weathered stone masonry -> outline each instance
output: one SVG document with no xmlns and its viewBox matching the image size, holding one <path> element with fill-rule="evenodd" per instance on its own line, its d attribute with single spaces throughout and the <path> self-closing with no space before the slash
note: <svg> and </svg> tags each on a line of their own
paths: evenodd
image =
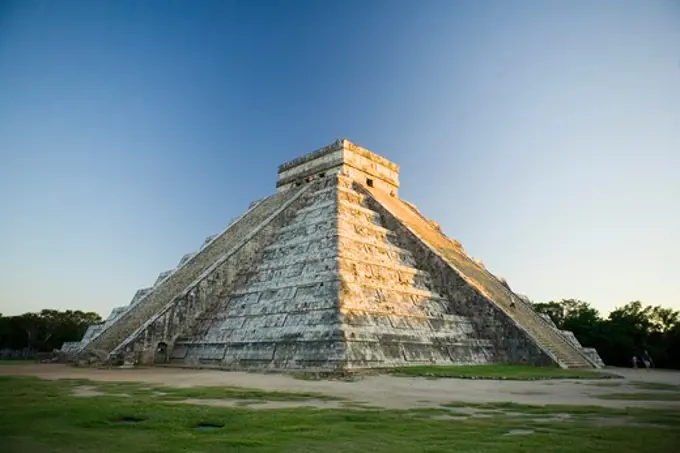
<svg viewBox="0 0 680 453">
<path fill-rule="evenodd" d="M 272 367 L 277 368 L 336 368 L 340 365 L 342 340 L 337 312 L 337 243 L 332 233 L 336 207 L 334 179 L 330 177 L 314 185 L 310 201 L 288 220 L 287 226 L 280 228 L 274 241 L 264 248 L 257 267 L 253 269 L 252 276 L 244 286 L 232 292 L 216 310 L 220 314 L 204 320 L 195 334 L 181 344 L 181 348 L 173 352 L 172 360 L 205 364 L 212 364 L 228 368 Z"/>
<path fill-rule="evenodd" d="M 396 241 L 413 255 L 422 268 L 427 270 L 433 281 L 432 285 L 440 290 L 444 296 L 425 310 L 434 311 L 431 325 L 436 326 L 436 319 L 441 319 L 439 324 L 446 330 L 450 329 L 443 319 L 448 316 L 462 317 L 469 320 L 472 338 L 486 338 L 493 345 L 487 350 L 486 363 L 518 363 L 542 365 L 552 364 L 554 360 L 538 347 L 532 339 L 519 329 L 509 318 L 471 286 L 466 283 L 449 265 L 433 252 L 367 193 L 365 199 L 368 205 L 381 212 L 384 223 L 394 231 Z M 454 349 L 451 354 L 455 357 L 465 354 L 465 349 L 453 345 Z M 442 348 L 447 349 L 452 346 L 440 343 Z"/>
<path fill-rule="evenodd" d="M 66 349 L 139 363 L 167 363 L 182 366 L 203 366 L 231 369 L 352 369 L 431 364 L 529 363 L 539 365 L 594 366 L 585 353 L 556 332 L 521 299 L 515 305 L 512 291 L 462 250 L 461 244 L 443 235 L 438 224 L 422 215 L 416 207 L 398 198 L 399 166 L 343 139 L 280 166 L 276 194 L 256 202 L 221 234 L 209 237 L 197 252 L 183 255 L 177 269 L 162 273 L 153 287 L 138 291 L 130 305 L 115 310 L 105 324 L 94 326 L 80 343 L 64 345 Z"/>
<path fill-rule="evenodd" d="M 172 357 L 186 359 L 197 364 L 211 364 L 213 360 L 216 338 L 210 337 L 205 324 L 222 318 L 230 303 L 229 296 L 235 294 L 254 279 L 256 266 L 265 254 L 265 248 L 273 239 L 277 230 L 289 221 L 290 217 L 302 206 L 308 205 L 311 195 L 307 186 L 304 193 L 292 203 L 278 213 L 248 240 L 241 243 L 203 277 L 186 289 L 157 315 L 120 345 L 116 351 L 128 356 L 132 354 L 143 362 L 153 362 L 158 343 L 165 343 L 172 352 Z M 191 336 L 197 336 L 204 339 L 199 345 L 204 354 L 201 361 L 197 357 L 181 355 L 191 347 L 186 338 Z"/>
<path fill-rule="evenodd" d="M 294 195 L 295 191 L 276 193 L 255 207 L 240 219 L 230 226 L 226 232 L 214 238 L 181 267 L 166 277 L 163 281 L 159 283 L 136 304 L 123 314 L 119 318 L 84 347 L 85 351 L 98 350 L 110 353 L 138 328 L 152 317 L 177 295 L 185 289 L 226 252 L 249 234 L 252 229 L 261 223 L 286 200 Z"/>
</svg>

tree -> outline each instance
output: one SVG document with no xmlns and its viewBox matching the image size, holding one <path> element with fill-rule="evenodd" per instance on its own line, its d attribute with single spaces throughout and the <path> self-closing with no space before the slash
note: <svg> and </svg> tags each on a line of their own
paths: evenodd
<svg viewBox="0 0 680 453">
<path fill-rule="evenodd" d="M 41 351 L 49 351 L 59 348 L 65 341 L 79 341 L 90 324 L 101 322 L 101 318 L 97 313 L 68 310 L 64 311 L 45 309 L 38 313 L 26 313 L 22 315 L 10 317 L 0 317 L 0 348 L 5 348 L 17 350 L 26 348 Z"/>
<path fill-rule="evenodd" d="M 588 302 L 571 299 L 533 304 L 536 311 L 549 315 L 559 329 L 572 331 L 583 346 L 596 348 L 604 361 L 609 365 L 630 366 L 633 355 L 640 355 L 645 350 L 649 351 L 658 366 L 680 368 L 680 312 L 659 306 L 645 306 L 639 301 L 633 301 L 612 311 L 607 318 L 602 318 L 596 309 L 592 308 Z"/>
<path fill-rule="evenodd" d="M 565 316 L 564 309 L 560 302 L 551 301 L 544 303 L 534 303 L 533 307 L 537 312 L 548 315 L 560 330 L 563 328 L 564 318 Z"/>
</svg>

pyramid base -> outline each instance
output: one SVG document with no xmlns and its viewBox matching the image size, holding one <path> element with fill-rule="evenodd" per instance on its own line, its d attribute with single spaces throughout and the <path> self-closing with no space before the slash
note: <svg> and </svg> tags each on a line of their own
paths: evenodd
<svg viewBox="0 0 680 453">
<path fill-rule="evenodd" d="M 202 368 L 241 371 L 295 371 L 328 372 L 376 370 L 415 366 L 458 366 L 473 365 L 514 364 L 555 366 L 549 359 L 537 364 L 535 360 L 513 360 L 496 353 L 493 345 L 484 341 L 474 340 L 462 342 L 441 344 L 400 342 L 389 344 L 376 344 L 372 342 L 344 341 L 232 343 L 216 344 L 190 344 L 178 342 L 165 358 L 154 357 L 153 350 L 140 350 L 136 352 L 136 363 L 143 365 L 162 365 L 186 368 Z"/>
</svg>

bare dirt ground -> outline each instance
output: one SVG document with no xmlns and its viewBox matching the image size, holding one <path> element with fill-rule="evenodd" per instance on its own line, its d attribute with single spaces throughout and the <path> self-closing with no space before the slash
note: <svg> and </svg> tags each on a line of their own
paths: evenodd
<svg viewBox="0 0 680 453">
<path fill-rule="evenodd" d="M 0 375 L 17 375 L 34 376 L 46 379 L 87 379 L 95 381 L 122 382 L 138 382 L 175 387 L 217 386 L 240 387 L 272 391 L 297 392 L 315 392 L 340 397 L 358 403 L 396 409 L 431 407 L 452 402 L 482 403 L 487 402 L 511 402 L 522 404 L 543 405 L 547 404 L 592 405 L 619 408 L 631 407 L 670 408 L 680 409 L 680 401 L 662 401 L 601 399 L 597 396 L 615 393 L 664 393 L 656 390 L 643 390 L 638 387 L 639 382 L 667 384 L 680 386 L 680 371 L 655 370 L 613 369 L 606 370 L 622 375 L 624 379 L 598 380 L 556 380 L 534 381 L 445 379 L 434 380 L 423 378 L 399 377 L 384 375 L 368 376 L 353 382 L 329 380 L 309 381 L 296 379 L 289 375 L 172 368 L 108 369 L 78 368 L 58 364 L 0 365 Z"/>
</svg>

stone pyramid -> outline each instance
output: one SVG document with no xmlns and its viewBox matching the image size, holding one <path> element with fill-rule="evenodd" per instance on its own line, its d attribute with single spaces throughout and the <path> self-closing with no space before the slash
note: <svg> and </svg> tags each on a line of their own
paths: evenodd
<svg viewBox="0 0 680 453">
<path fill-rule="evenodd" d="M 277 192 L 253 204 L 221 233 L 208 238 L 197 253 L 185 255 L 176 269 L 162 273 L 153 287 L 139 290 L 131 303 L 91 330 L 81 342 L 63 346 L 75 356 L 148 364 L 154 363 L 234 369 L 298 369 L 339 370 L 431 364 L 480 364 L 503 363 L 592 367 L 599 365 L 510 290 L 509 286 L 464 252 L 460 243 L 445 236 L 437 223 L 422 215 L 415 206 L 399 198 L 399 166 L 344 139 L 279 166 Z"/>
</svg>

